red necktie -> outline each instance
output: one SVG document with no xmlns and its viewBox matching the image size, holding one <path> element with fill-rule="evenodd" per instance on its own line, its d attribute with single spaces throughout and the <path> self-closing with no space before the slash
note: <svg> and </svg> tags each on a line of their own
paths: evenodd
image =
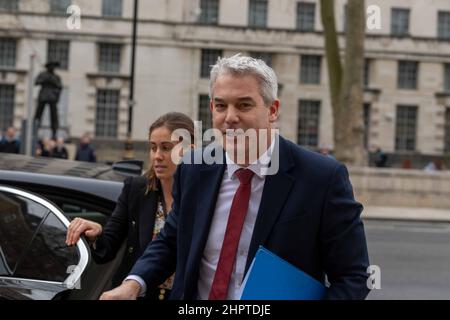
<svg viewBox="0 0 450 320">
<path fill-rule="evenodd" d="M 251 191 L 251 180 L 254 174 L 251 170 L 245 169 L 241 169 L 235 172 L 235 173 L 239 180 L 240 184 L 233 198 L 232 204 L 228 220 L 225 234 L 216 271 L 209 296 L 209 300 L 224 300 L 227 298 L 228 288 L 236 256 L 237 249 L 239 242 L 242 229 L 248 209 L 249 202 Z"/>
</svg>

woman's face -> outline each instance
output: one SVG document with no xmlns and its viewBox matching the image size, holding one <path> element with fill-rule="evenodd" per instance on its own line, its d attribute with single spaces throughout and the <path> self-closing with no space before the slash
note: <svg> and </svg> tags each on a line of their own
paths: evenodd
<svg viewBox="0 0 450 320">
<path fill-rule="evenodd" d="M 160 127 L 155 129 L 151 132 L 150 139 L 150 161 L 153 167 L 155 172 L 158 179 L 171 179 L 176 171 L 176 164 L 172 163 L 171 154 L 172 150 L 178 142 L 176 141 L 171 141 L 171 131 L 165 127 Z"/>
</svg>

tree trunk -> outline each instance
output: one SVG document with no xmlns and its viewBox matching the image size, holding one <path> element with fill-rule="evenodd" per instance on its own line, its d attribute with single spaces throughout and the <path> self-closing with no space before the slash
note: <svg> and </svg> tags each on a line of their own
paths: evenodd
<svg viewBox="0 0 450 320">
<path fill-rule="evenodd" d="M 338 126 L 341 122 L 339 121 L 340 103 L 340 95 L 342 79 L 342 67 L 338 42 L 338 37 L 336 31 L 335 22 L 334 1 L 326 0 L 321 0 L 320 4 L 321 6 L 321 16 L 324 29 L 325 48 L 327 61 L 329 80 L 330 94 L 333 118 L 333 130 L 335 139 L 336 141 L 336 135 L 335 133 L 340 131 Z"/>
<path fill-rule="evenodd" d="M 321 0 L 321 13 L 324 30 L 325 46 L 327 58 L 333 116 L 334 149 L 336 158 L 347 164 L 359 166 L 367 165 L 366 154 L 364 147 L 363 98 L 363 75 L 364 53 L 365 15 L 365 0 L 349 0 L 347 6 L 347 15 L 345 63 L 342 71 L 334 14 L 334 0 Z"/>
<path fill-rule="evenodd" d="M 363 77 L 364 55 L 365 15 L 365 9 L 364 1 L 360 0 L 349 0 L 347 6 L 347 10 L 348 27 L 346 31 L 346 39 L 345 62 L 342 85 L 340 96 L 340 102 L 341 110 L 339 120 L 341 124 L 338 136 L 339 138 L 336 156 L 343 162 L 357 166 L 363 166 L 367 164 L 366 159 L 366 154 L 364 146 L 363 100 Z"/>
</svg>

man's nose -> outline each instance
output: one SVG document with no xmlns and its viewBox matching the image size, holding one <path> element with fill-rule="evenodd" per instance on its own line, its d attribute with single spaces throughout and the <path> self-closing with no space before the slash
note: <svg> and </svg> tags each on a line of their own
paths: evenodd
<svg viewBox="0 0 450 320">
<path fill-rule="evenodd" d="M 227 112 L 226 116 L 225 121 L 227 124 L 235 123 L 239 122 L 239 116 L 238 112 L 234 106 L 230 106 L 227 108 Z"/>
</svg>

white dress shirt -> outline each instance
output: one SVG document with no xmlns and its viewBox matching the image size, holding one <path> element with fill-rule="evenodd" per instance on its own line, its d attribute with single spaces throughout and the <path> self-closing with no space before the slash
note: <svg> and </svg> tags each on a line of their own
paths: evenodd
<svg viewBox="0 0 450 320">
<path fill-rule="evenodd" d="M 199 268 L 198 289 L 198 299 L 203 300 L 208 299 L 220 255 L 233 198 L 240 184 L 239 180 L 235 174 L 236 171 L 243 168 L 233 162 L 226 153 L 226 167 L 221 184 L 207 241 L 201 260 Z M 236 259 L 231 276 L 228 291 L 227 300 L 235 300 L 240 299 L 241 291 L 241 287 L 251 240 L 262 196 L 265 180 L 263 166 L 258 160 L 246 167 L 255 173 L 251 182 L 251 192 L 247 214 L 244 223 L 236 255 Z M 130 275 L 124 280 L 136 280 L 142 287 L 140 295 L 144 294 L 146 290 L 146 285 L 142 278 L 134 275 Z M 274 141 L 272 141 L 271 147 L 258 159 L 267 159 L 261 162 L 268 164 L 267 160 L 274 148 Z"/>
<path fill-rule="evenodd" d="M 200 264 L 198 286 L 198 299 L 203 300 L 208 299 L 218 262 L 224 238 L 233 198 L 240 184 L 235 172 L 243 167 L 236 164 L 226 155 L 227 167 L 223 177 L 218 196 L 208 238 Z M 236 300 L 240 298 L 240 288 L 244 273 L 249 249 L 254 227 L 260 204 L 265 181 L 265 176 L 261 175 L 260 163 L 254 163 L 247 167 L 255 173 L 251 182 L 251 192 L 247 214 L 244 223 L 237 250 L 235 263 L 233 269 L 230 280 L 227 298 L 229 300 Z"/>
</svg>

